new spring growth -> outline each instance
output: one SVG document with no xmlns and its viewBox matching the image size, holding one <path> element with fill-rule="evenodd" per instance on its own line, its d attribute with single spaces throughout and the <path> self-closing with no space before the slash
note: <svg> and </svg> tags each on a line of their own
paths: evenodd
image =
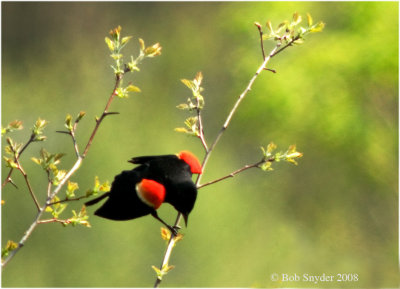
<svg viewBox="0 0 400 289">
<path fill-rule="evenodd" d="M 11 122 L 4 128 L 2 126 L 1 131 L 1 136 L 5 135 L 7 133 L 12 132 L 16 130 L 21 130 L 23 128 L 22 123 L 22 121 L 16 120 Z"/>
<path fill-rule="evenodd" d="M 181 81 L 186 87 L 190 89 L 192 93 L 192 97 L 187 99 L 186 103 L 179 104 L 177 107 L 178 109 L 192 111 L 196 111 L 200 112 L 204 108 L 204 104 L 205 104 L 203 95 L 201 93 L 204 89 L 201 85 L 203 78 L 202 72 L 198 72 L 193 80 L 181 79 Z M 184 121 L 185 127 L 175 128 L 175 131 L 180 132 L 186 133 L 186 134 L 198 137 L 200 136 L 199 117 L 197 116 L 191 116 Z"/>
<path fill-rule="evenodd" d="M 307 14 L 307 26 L 298 26 L 303 21 L 301 16 L 298 12 L 294 12 L 293 16 L 291 21 L 286 20 L 279 24 L 275 30 L 271 22 L 272 21 L 267 21 L 266 26 L 267 29 L 262 38 L 265 40 L 271 39 L 282 44 L 285 43 L 302 44 L 304 36 L 310 33 L 321 32 L 326 24 L 321 21 L 313 25 L 313 20 L 310 14 Z M 262 25 L 257 22 L 255 24 L 261 31 Z"/>
<path fill-rule="evenodd" d="M 261 148 L 263 155 L 263 162 L 259 166 L 262 170 L 267 171 L 273 170 L 272 166 L 272 162 L 286 161 L 294 164 L 297 165 L 297 162 L 296 160 L 304 155 L 302 153 L 297 151 L 296 146 L 297 145 L 291 145 L 286 152 L 279 152 L 273 153 L 273 152 L 277 147 L 275 143 L 271 142 L 267 147 L 268 148 L 261 147 Z"/>
</svg>

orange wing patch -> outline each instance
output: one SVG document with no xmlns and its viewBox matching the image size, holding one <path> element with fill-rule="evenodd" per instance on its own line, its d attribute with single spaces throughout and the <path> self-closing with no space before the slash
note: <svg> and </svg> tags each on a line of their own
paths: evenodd
<svg viewBox="0 0 400 289">
<path fill-rule="evenodd" d="M 165 187 L 161 184 L 153 180 L 147 179 L 142 179 L 142 181 L 138 183 L 137 182 L 136 189 L 137 194 L 141 201 L 142 201 L 149 206 L 155 208 L 153 209 L 158 209 L 164 201 L 166 192 Z"/>
</svg>

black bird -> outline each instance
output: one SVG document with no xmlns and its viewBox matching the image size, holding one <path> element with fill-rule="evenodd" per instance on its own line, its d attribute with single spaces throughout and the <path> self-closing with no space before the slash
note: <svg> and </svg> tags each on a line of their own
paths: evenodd
<svg viewBox="0 0 400 289">
<path fill-rule="evenodd" d="M 188 216 L 194 206 L 197 195 L 197 189 L 192 179 L 192 174 L 202 174 L 202 169 L 201 164 L 191 152 L 183 151 L 176 155 L 146 156 L 132 158 L 129 162 L 135 164 L 139 164 L 139 166 L 129 171 L 124 171 L 115 177 L 110 191 L 97 198 L 85 203 L 87 207 L 95 204 L 108 196 L 107 201 L 98 209 L 95 211 L 95 215 L 113 220 L 128 220 L 138 218 L 150 214 L 170 229 L 176 235 L 176 230 L 170 226 L 159 217 L 156 210 L 165 202 L 173 205 L 175 209 L 183 215 L 186 226 L 188 221 Z"/>
</svg>

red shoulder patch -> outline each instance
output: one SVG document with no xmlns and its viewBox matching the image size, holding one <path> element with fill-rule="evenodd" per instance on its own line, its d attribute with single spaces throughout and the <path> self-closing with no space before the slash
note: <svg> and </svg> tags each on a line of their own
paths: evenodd
<svg viewBox="0 0 400 289">
<path fill-rule="evenodd" d="M 195 174 L 202 174 L 202 168 L 201 164 L 195 155 L 188 151 L 181 151 L 178 155 L 179 159 L 180 159 L 186 162 L 190 167 L 192 173 Z"/>
<path fill-rule="evenodd" d="M 161 184 L 153 180 L 147 179 L 142 179 L 142 181 L 136 184 L 136 192 L 139 198 L 146 204 L 154 208 L 154 209 L 158 209 L 164 201 L 166 192 L 165 187 Z"/>
</svg>

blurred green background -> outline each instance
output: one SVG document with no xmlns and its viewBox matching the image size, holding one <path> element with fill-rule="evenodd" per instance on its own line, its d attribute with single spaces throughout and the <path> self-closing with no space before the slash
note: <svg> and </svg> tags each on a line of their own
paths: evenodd
<svg viewBox="0 0 400 289">
<path fill-rule="evenodd" d="M 260 146 L 274 141 L 282 151 L 294 143 L 304 155 L 297 166 L 285 163 L 275 163 L 273 172 L 250 170 L 232 179 L 201 189 L 182 242 L 175 248 L 170 263 L 177 267 L 167 275 L 161 286 L 173 287 L 398 287 L 398 2 L 273 2 L 109 3 L 22 3 L 2 2 L 2 126 L 15 119 L 23 120 L 24 130 L 11 134 L 17 141 L 26 142 L 30 128 L 38 117 L 48 120 L 47 141 L 31 145 L 21 159 L 42 204 L 45 198 L 46 174 L 30 160 L 44 146 L 49 152 L 66 152 L 60 168 L 69 168 L 75 160 L 71 139 L 54 131 L 62 129 L 66 113 L 75 115 L 81 110 L 88 112 L 78 128 L 78 141 L 81 147 L 85 144 L 94 125 L 94 117 L 100 115 L 114 83 L 109 52 L 103 40 L 111 28 L 122 25 L 122 34 L 135 36 L 125 50 L 125 56 L 138 54 L 138 36 L 149 45 L 159 41 L 163 48 L 161 57 L 145 60 L 140 72 L 133 75 L 133 83 L 143 90 L 127 99 L 116 99 L 110 110 L 121 113 L 105 120 L 82 167 L 72 180 L 79 183 L 81 195 L 93 185 L 95 176 L 110 181 L 121 171 L 133 167 L 126 162 L 131 156 L 174 153 L 187 148 L 202 157 L 204 153 L 199 140 L 174 132 L 188 115 L 174 107 L 190 96 L 190 92 L 179 80 L 183 78 L 192 79 L 198 70 L 203 72 L 206 103 L 204 121 L 206 138 L 211 144 L 236 99 L 262 62 L 258 33 L 253 23 L 271 20 L 274 27 L 297 11 L 304 17 L 307 12 L 326 23 L 325 32 L 309 35 L 304 45 L 289 49 L 272 60 L 270 65 L 277 73 L 263 72 L 245 99 L 212 156 L 202 181 L 210 181 L 261 158 Z M 149 217 L 127 222 L 116 222 L 91 216 L 91 228 L 62 226 L 58 224 L 40 225 L 23 248 L 2 272 L 2 287 L 148 287 L 154 284 L 155 274 L 150 265 L 160 265 L 165 245 L 159 234 L 160 223 Z M 18 241 L 34 219 L 35 207 L 20 176 L 14 173 L 19 190 L 8 184 L 2 192 L 2 248 L 9 239 Z M 275 274 L 358 274 L 357 282 L 272 282 L 270 275 Z M 177 215 L 171 207 L 165 204 L 159 214 L 172 223 Z M 71 217 L 71 209 L 79 210 L 83 202 L 71 203 L 62 217 Z M 2 164 L 2 181 L 9 171 Z M 266 43 L 267 52 L 273 46 Z"/>
</svg>

